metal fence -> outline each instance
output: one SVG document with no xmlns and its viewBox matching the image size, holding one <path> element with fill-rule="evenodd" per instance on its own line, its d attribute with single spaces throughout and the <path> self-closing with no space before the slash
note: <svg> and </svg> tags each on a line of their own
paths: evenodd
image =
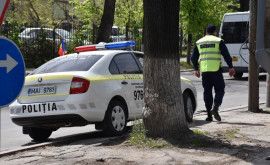
<svg viewBox="0 0 270 165">
<path fill-rule="evenodd" d="M 24 58 L 25 64 L 27 68 L 35 68 L 41 65 L 47 61 L 58 56 L 58 52 L 61 42 L 61 38 L 64 42 L 68 53 L 74 53 L 74 47 L 84 45 L 88 45 L 93 43 L 95 39 L 97 34 L 93 33 L 98 31 L 95 29 L 90 29 L 74 28 L 68 31 L 63 29 L 58 28 L 54 28 L 28 27 L 21 28 L 16 25 L 6 24 L 1 27 L 0 35 L 8 38 L 15 42 L 19 48 Z M 137 50 L 141 50 L 141 44 L 142 36 L 139 30 L 136 29 L 132 31 L 129 31 L 128 40 L 132 40 L 136 42 L 136 46 L 132 49 Z M 120 28 L 118 29 L 113 29 L 110 38 L 110 42 L 122 41 L 126 40 L 126 33 L 122 30 L 120 33 Z"/>
</svg>

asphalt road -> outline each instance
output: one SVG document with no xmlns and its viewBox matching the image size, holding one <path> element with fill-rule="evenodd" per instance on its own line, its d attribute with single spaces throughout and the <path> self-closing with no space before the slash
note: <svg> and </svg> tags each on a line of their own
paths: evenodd
<svg viewBox="0 0 270 165">
<path fill-rule="evenodd" d="M 1 146 L 0 151 L 4 151 L 18 148 L 24 146 L 28 146 L 34 144 L 38 144 L 34 142 L 33 142 L 31 138 L 27 135 L 22 134 L 22 127 L 15 125 L 11 120 L 9 116 L 10 115 L 9 111 L 7 107 L 1 109 Z M 95 130 L 94 125 L 86 125 L 88 126 L 80 127 L 71 127 L 61 128 L 51 134 L 49 141 L 52 141 L 57 140 L 66 136 L 77 134 L 90 132 Z"/>
<path fill-rule="evenodd" d="M 31 138 L 27 135 L 22 135 L 22 128 L 12 123 L 9 116 L 9 111 L 6 107 L 1 109 L 1 145 L 0 151 L 5 151 L 18 148 L 18 147 L 31 145 L 36 143 L 31 141 Z M 233 107 L 244 106 L 248 106 L 248 75 L 244 74 L 243 78 L 239 80 L 235 80 L 234 78 L 229 78 L 228 73 L 224 73 L 224 77 L 226 85 L 224 101 L 220 109 L 221 111 L 225 111 Z M 95 130 L 93 125 L 89 125 L 83 127 L 61 128 L 52 134 L 49 140 L 52 141 L 56 140 L 65 136 L 77 134 L 90 132 Z M 197 89 L 197 98 L 198 104 L 196 113 L 199 113 L 205 110 L 204 106 L 203 97 L 203 89 L 201 83 L 201 79 L 194 76 L 192 72 L 181 72 L 181 76 L 192 80 L 195 85 Z M 260 102 L 265 102 L 266 94 L 266 74 L 261 74 L 259 77 L 259 86 L 260 86 L 259 90 Z"/>
<path fill-rule="evenodd" d="M 229 77 L 228 73 L 223 73 L 224 78 L 225 82 L 225 95 L 223 99 L 223 102 L 220 108 L 221 112 L 223 110 L 229 109 L 233 107 L 237 107 L 246 106 L 248 105 L 248 75 L 246 72 L 241 79 L 235 79 L 231 77 Z M 194 76 L 193 72 L 181 72 L 181 76 L 182 76 L 191 80 L 195 84 L 197 91 L 197 100 L 198 104 L 196 112 L 197 111 L 199 111 L 206 110 L 204 104 L 203 98 L 203 94 L 202 79 Z M 259 77 L 259 102 L 261 103 L 265 103 L 266 99 L 266 75 L 265 73 L 261 73 Z"/>
</svg>

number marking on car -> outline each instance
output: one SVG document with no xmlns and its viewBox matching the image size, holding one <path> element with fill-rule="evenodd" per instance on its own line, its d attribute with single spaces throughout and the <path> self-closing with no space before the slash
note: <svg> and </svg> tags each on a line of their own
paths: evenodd
<svg viewBox="0 0 270 165">
<path fill-rule="evenodd" d="M 143 98 L 143 92 L 144 94 L 143 90 L 135 90 L 134 93 L 134 100 L 143 100 L 144 96 Z"/>
</svg>

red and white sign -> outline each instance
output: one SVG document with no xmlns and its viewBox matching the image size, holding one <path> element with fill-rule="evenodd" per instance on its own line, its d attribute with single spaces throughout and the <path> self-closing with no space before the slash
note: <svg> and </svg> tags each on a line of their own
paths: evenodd
<svg viewBox="0 0 270 165">
<path fill-rule="evenodd" d="M 4 19 L 5 14 L 7 10 L 8 6 L 10 2 L 10 0 L 1 0 L 0 3 L 0 15 L 1 13 L 0 18 L 0 28 L 2 24 L 2 23 Z"/>
</svg>

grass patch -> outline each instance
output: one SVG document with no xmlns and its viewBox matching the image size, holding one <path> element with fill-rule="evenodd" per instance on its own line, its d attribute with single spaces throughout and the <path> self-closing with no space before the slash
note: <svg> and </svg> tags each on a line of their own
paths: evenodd
<svg viewBox="0 0 270 165">
<path fill-rule="evenodd" d="M 199 138 L 192 138 L 190 141 L 190 143 L 198 147 L 208 147 L 209 145 L 210 144 L 206 141 Z M 195 134 L 200 135 L 206 135 L 208 134 L 197 129 L 194 129 L 192 130 Z"/>
<path fill-rule="evenodd" d="M 268 114 L 270 114 L 270 110 L 265 110 L 264 112 Z"/>
<path fill-rule="evenodd" d="M 181 70 L 188 69 L 193 69 L 193 67 L 192 63 L 188 64 L 186 64 L 188 63 L 184 61 L 180 61 L 180 68 Z"/>
<path fill-rule="evenodd" d="M 208 134 L 197 129 L 195 129 L 192 131 L 196 134 L 201 135 L 206 135 Z"/>
<path fill-rule="evenodd" d="M 129 135 L 129 139 L 127 142 L 127 144 L 135 146 L 144 148 L 145 147 L 155 148 L 170 147 L 173 145 L 161 139 L 156 139 L 150 138 L 146 136 L 146 131 L 143 122 L 139 121 L 141 120 L 137 120 L 133 122 L 132 129 Z"/>
<path fill-rule="evenodd" d="M 187 50 L 182 50 L 182 56 L 185 57 L 187 56 Z"/>
<path fill-rule="evenodd" d="M 239 134 L 240 129 L 234 129 L 230 130 L 226 130 L 225 135 L 223 136 L 226 140 L 230 142 L 232 139 L 233 138 L 234 138 L 236 134 Z"/>
<path fill-rule="evenodd" d="M 208 147 L 209 145 L 209 143 L 208 142 L 198 138 L 194 138 L 190 140 L 190 143 L 198 147 Z"/>
</svg>

